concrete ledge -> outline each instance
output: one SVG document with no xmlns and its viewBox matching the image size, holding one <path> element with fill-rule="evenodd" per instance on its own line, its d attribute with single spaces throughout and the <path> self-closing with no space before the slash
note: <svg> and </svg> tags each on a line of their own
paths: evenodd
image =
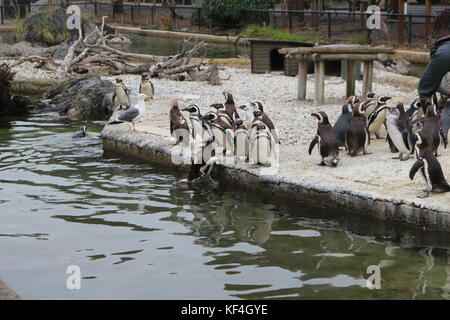
<svg viewBox="0 0 450 320">
<path fill-rule="evenodd" d="M 220 36 L 205 34 L 187 32 L 169 31 L 163 30 L 143 29 L 132 27 L 127 27 L 116 25 L 112 25 L 112 27 L 123 33 L 130 33 L 144 35 L 151 35 L 156 37 L 165 38 L 187 39 L 188 38 L 194 41 L 202 41 L 202 40 L 210 42 L 219 43 L 232 44 L 238 41 L 238 44 L 243 45 L 249 44 L 247 38 L 240 38 L 233 36 Z"/>
<path fill-rule="evenodd" d="M 11 289 L 1 280 L 0 281 L 0 300 L 18 300 L 21 298 Z"/>
<path fill-rule="evenodd" d="M 258 170 L 248 166 L 228 165 L 218 166 L 218 174 L 221 182 L 232 183 L 237 183 L 248 188 L 253 191 L 260 192 L 276 197 L 301 201 L 310 205 L 328 208 L 336 208 L 362 215 L 373 216 L 381 219 L 415 226 L 425 229 L 433 230 L 450 231 L 450 213 L 429 209 L 398 199 L 371 198 L 356 190 L 337 189 L 331 186 L 314 185 L 305 181 L 292 180 L 282 176 L 264 176 L 258 174 Z M 133 132 L 125 124 L 116 126 L 106 126 L 102 133 L 104 149 L 181 169 L 187 169 L 187 166 L 174 164 L 171 159 L 172 146 L 170 142 L 168 133 L 155 131 L 154 133 Z"/>
</svg>

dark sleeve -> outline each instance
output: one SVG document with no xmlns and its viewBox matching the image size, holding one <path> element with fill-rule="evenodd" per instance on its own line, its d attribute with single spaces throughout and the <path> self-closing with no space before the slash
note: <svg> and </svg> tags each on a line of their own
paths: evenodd
<svg viewBox="0 0 450 320">
<path fill-rule="evenodd" d="M 432 56 L 430 61 L 422 77 L 419 82 L 418 91 L 421 99 L 426 99 L 431 97 L 435 93 L 436 93 L 440 86 L 443 78 L 450 70 L 450 42 L 446 42 L 437 48 L 436 52 Z"/>
</svg>

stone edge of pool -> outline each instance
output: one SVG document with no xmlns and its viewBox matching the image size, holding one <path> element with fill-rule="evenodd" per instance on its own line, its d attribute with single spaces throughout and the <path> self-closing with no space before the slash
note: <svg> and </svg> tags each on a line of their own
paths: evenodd
<svg viewBox="0 0 450 320">
<path fill-rule="evenodd" d="M 10 288 L 0 279 L 0 300 L 20 300 L 20 297 Z"/>
<path fill-rule="evenodd" d="M 251 190 L 273 195 L 280 198 L 305 201 L 310 205 L 326 208 L 343 209 L 350 211 L 356 214 L 373 216 L 382 219 L 434 230 L 445 231 L 450 231 L 450 216 L 448 212 L 419 207 L 413 203 L 408 203 L 401 199 L 374 198 L 356 191 L 344 189 L 338 190 L 333 186 L 327 187 L 318 186 L 278 176 L 266 176 L 258 174 L 255 169 L 241 167 L 233 165 L 220 165 L 218 172 L 221 181 L 229 183 L 238 183 Z M 168 137 L 153 133 L 135 133 L 123 127 L 106 126 L 103 130 L 101 135 L 104 149 L 126 155 L 180 169 L 185 171 L 189 166 L 174 164 L 171 159 L 172 146 Z"/>
</svg>

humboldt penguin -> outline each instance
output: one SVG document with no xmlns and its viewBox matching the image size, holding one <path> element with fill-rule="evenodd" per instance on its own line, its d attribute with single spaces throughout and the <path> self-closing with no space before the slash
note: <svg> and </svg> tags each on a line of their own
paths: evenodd
<svg viewBox="0 0 450 320">
<path fill-rule="evenodd" d="M 247 103 L 238 107 L 240 109 L 244 111 L 243 118 L 244 123 L 245 127 L 249 130 L 251 129 L 254 117 L 253 112 L 255 108 L 253 103 Z"/>
<path fill-rule="evenodd" d="M 150 78 L 149 74 L 145 73 L 144 72 L 141 76 L 141 81 L 139 89 L 139 93 L 145 94 L 146 95 L 146 99 L 150 100 L 153 99 L 154 93 L 154 86 Z"/>
<path fill-rule="evenodd" d="M 173 136 L 176 145 L 181 142 L 185 145 L 189 145 L 190 138 L 190 134 L 189 127 L 187 121 L 182 114 L 179 108 L 178 101 L 172 99 L 169 120 L 170 118 L 170 131 L 172 138 Z"/>
<path fill-rule="evenodd" d="M 366 108 L 365 113 L 368 121 L 368 125 L 369 133 L 375 135 L 377 139 L 380 139 L 380 131 L 381 127 L 385 122 L 387 109 L 386 111 L 386 102 L 391 99 L 391 97 L 385 96 L 379 96 L 377 100 L 366 106 L 370 109 L 369 112 Z"/>
<path fill-rule="evenodd" d="M 309 147 L 308 153 L 311 155 L 313 149 L 318 142 L 319 145 L 319 149 L 322 160 L 319 165 L 324 166 L 336 167 L 339 161 L 339 149 L 336 134 L 329 121 L 326 113 L 322 111 L 310 114 L 318 119 L 318 126 L 317 133 L 315 137 L 312 141 Z"/>
<path fill-rule="evenodd" d="M 81 126 L 79 131 L 76 131 L 73 135 L 73 139 L 79 138 L 83 138 L 88 136 L 86 131 L 87 127 L 85 126 Z"/>
<path fill-rule="evenodd" d="M 205 119 L 209 122 L 210 126 L 212 132 L 214 137 L 214 141 L 217 147 L 222 148 L 225 154 L 228 155 L 234 154 L 234 138 L 233 127 L 231 126 L 220 118 L 217 113 L 211 111 L 206 113 L 203 117 Z"/>
<path fill-rule="evenodd" d="M 385 105 L 386 105 L 387 101 L 393 98 L 386 96 L 378 96 L 380 97 L 373 96 L 373 98 L 369 100 L 367 100 L 363 103 L 365 108 L 365 114 L 368 119 L 370 115 L 371 114 L 379 108 Z M 370 94 L 368 95 L 372 94 L 374 93 L 368 93 Z"/>
<path fill-rule="evenodd" d="M 234 134 L 235 140 L 235 154 L 239 163 L 245 162 L 248 159 L 250 146 L 249 133 L 245 125 L 244 124 L 243 120 L 239 119 L 238 119 L 235 124 L 235 130 Z"/>
<path fill-rule="evenodd" d="M 450 191 L 450 187 L 445 178 L 439 162 L 434 155 L 433 147 L 429 144 L 429 140 L 425 132 L 420 132 L 416 134 L 417 141 L 416 142 L 416 153 L 417 159 L 416 161 L 410 170 L 409 175 L 410 179 L 412 180 L 419 169 L 425 181 L 427 187 L 422 191 L 424 192 L 418 195 L 419 198 L 425 198 L 429 196 L 430 192 L 441 193 L 448 192 Z"/>
<path fill-rule="evenodd" d="M 362 103 L 357 103 L 353 108 L 352 118 L 351 118 L 345 139 L 348 152 L 352 157 L 357 155 L 361 151 L 365 154 L 367 154 L 367 148 L 370 143 L 370 137 L 369 132 L 367 126 L 367 121 L 366 117 L 364 113 L 364 107 Z"/>
<path fill-rule="evenodd" d="M 124 84 L 122 79 L 118 78 L 116 80 L 115 89 L 112 96 L 112 100 L 114 105 L 118 104 L 119 105 L 119 109 L 128 109 L 130 106 L 130 102 L 129 95 L 130 91 Z"/>
<path fill-rule="evenodd" d="M 216 109 L 217 114 L 222 121 L 226 122 L 229 126 L 233 126 L 234 124 L 234 120 L 231 118 L 229 116 L 226 110 L 226 107 L 224 103 L 215 103 L 209 106 L 212 107 Z"/>
<path fill-rule="evenodd" d="M 280 143 L 278 136 L 277 130 L 275 128 L 273 123 L 269 117 L 264 111 L 264 110 L 263 106 L 261 102 L 255 102 L 253 103 L 254 109 L 259 109 L 261 112 L 261 120 L 267 127 L 270 131 L 274 139 L 275 143 Z"/>
<path fill-rule="evenodd" d="M 338 146 L 341 147 L 345 146 L 345 138 L 346 134 L 350 121 L 352 118 L 352 106 L 350 103 L 346 103 L 342 106 L 342 110 L 341 114 L 335 123 L 333 127 L 337 137 Z"/>
<path fill-rule="evenodd" d="M 399 152 L 399 157 L 393 157 L 393 159 L 400 159 L 401 161 L 405 161 L 409 159 L 414 150 L 415 137 L 412 129 L 410 121 L 405 111 L 404 106 L 401 102 L 395 107 L 388 107 L 387 120 L 387 128 L 389 136 L 393 144 Z"/>
<path fill-rule="evenodd" d="M 203 140 L 203 139 L 205 132 L 205 126 L 204 121 L 199 108 L 197 105 L 193 104 L 194 105 L 189 105 L 189 106 L 182 109 L 182 111 L 186 111 L 189 112 L 189 118 L 191 123 L 192 131 L 192 135 L 193 139 L 196 139 Z"/>
<path fill-rule="evenodd" d="M 437 104 L 433 103 L 427 107 L 422 130 L 426 135 L 428 142 L 431 146 L 436 157 L 438 157 L 438 148 L 442 137 L 442 141 L 443 139 L 445 149 L 447 146 L 447 144 L 441 127 L 439 114 L 437 108 Z"/>
<path fill-rule="evenodd" d="M 235 121 L 239 118 L 239 114 L 237 112 L 234 100 L 232 94 L 228 92 L 223 92 L 225 99 L 225 103 L 224 103 L 226 111 L 226 112 L 230 118 L 234 121 Z"/>
<path fill-rule="evenodd" d="M 271 166 L 271 159 L 273 138 L 270 131 L 264 123 L 260 122 L 254 124 L 255 134 L 251 141 L 250 159 L 252 163 L 255 163 L 259 165 L 266 166 Z"/>
</svg>

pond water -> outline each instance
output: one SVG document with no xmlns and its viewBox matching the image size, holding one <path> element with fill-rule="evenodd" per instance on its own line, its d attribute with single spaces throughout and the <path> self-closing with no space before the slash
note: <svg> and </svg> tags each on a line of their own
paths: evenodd
<svg viewBox="0 0 450 320">
<path fill-rule="evenodd" d="M 88 123 L 90 135 L 87 139 L 73 140 L 72 134 L 80 124 L 56 119 L 52 114 L 0 122 L 0 277 L 24 299 L 116 299 L 281 299 L 450 299 L 450 238 L 448 233 L 423 232 L 415 229 L 347 213 L 314 208 L 302 203 L 281 201 L 247 191 L 235 186 L 223 185 L 215 190 L 200 188 L 174 186 L 181 173 L 166 168 L 104 152 L 99 133 L 103 126 L 101 122 Z M 369 290 L 366 286 L 368 265 L 381 265 L 381 290 Z M 81 290 L 68 290 L 66 269 L 72 265 L 80 266 L 82 277 Z"/>
</svg>

